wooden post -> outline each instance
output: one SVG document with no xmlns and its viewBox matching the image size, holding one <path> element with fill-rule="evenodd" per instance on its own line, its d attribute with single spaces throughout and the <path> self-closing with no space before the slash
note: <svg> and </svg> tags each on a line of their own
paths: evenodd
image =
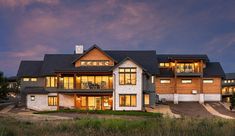
<svg viewBox="0 0 235 136">
<path fill-rule="evenodd" d="M 58 73 L 57 74 L 57 88 L 59 88 L 60 82 L 60 77 Z"/>
<path fill-rule="evenodd" d="M 203 93 L 203 61 L 201 59 L 200 64 L 202 65 L 200 65 L 201 79 L 201 87 L 200 90 L 201 88 L 200 93 Z"/>
<path fill-rule="evenodd" d="M 176 77 L 177 73 L 176 74 L 177 70 L 176 72 L 177 65 L 177 61 L 175 59 L 175 66 L 174 71 L 175 77 L 174 75 L 175 85 L 174 83 L 175 91 L 176 95 L 177 93 L 177 75 Z"/>
<path fill-rule="evenodd" d="M 76 94 L 74 92 L 74 108 L 76 109 L 77 108 L 76 105 Z"/>
<path fill-rule="evenodd" d="M 74 89 L 76 89 L 76 74 L 74 74 Z"/>
</svg>

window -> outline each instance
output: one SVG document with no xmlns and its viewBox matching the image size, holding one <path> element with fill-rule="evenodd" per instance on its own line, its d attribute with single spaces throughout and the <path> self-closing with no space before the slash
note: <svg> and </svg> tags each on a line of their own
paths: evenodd
<svg viewBox="0 0 235 136">
<path fill-rule="evenodd" d="M 176 68 L 176 72 L 179 73 L 195 73 L 199 72 L 199 68 L 198 63 L 177 63 Z"/>
<path fill-rule="evenodd" d="M 77 86 L 81 86 L 81 89 L 111 89 L 112 87 L 112 76 L 81 76 L 80 79 L 80 85 Z"/>
<path fill-rule="evenodd" d="M 108 60 L 81 60 L 81 66 L 109 66 L 110 65 L 110 61 Z"/>
<path fill-rule="evenodd" d="M 63 80 L 63 84 L 64 86 L 63 85 L 64 89 L 74 89 L 74 77 L 64 77 Z"/>
<path fill-rule="evenodd" d="M 170 67 L 170 63 L 161 63 L 159 64 L 161 68 L 166 68 Z"/>
<path fill-rule="evenodd" d="M 166 84 L 171 82 L 171 80 L 169 79 L 160 79 L 160 83 L 162 84 Z"/>
<path fill-rule="evenodd" d="M 227 83 L 227 80 L 224 80 L 224 83 Z"/>
<path fill-rule="evenodd" d="M 46 87 L 57 87 L 57 77 L 46 77 Z"/>
<path fill-rule="evenodd" d="M 151 83 L 154 83 L 155 79 L 155 76 L 151 76 Z"/>
<path fill-rule="evenodd" d="M 122 85 L 135 85 L 136 83 L 136 68 L 119 68 L 119 84 Z"/>
<path fill-rule="evenodd" d="M 57 96 L 48 96 L 48 106 L 57 106 Z"/>
<path fill-rule="evenodd" d="M 31 101 L 35 101 L 35 96 L 30 96 Z"/>
<path fill-rule="evenodd" d="M 37 78 L 31 78 L 32 83 L 33 82 L 36 82 L 37 80 Z"/>
<path fill-rule="evenodd" d="M 136 94 L 120 94 L 119 97 L 119 103 L 120 107 L 136 107 Z"/>
<path fill-rule="evenodd" d="M 205 79 L 204 78 L 203 83 L 213 83 L 215 81 L 212 79 Z"/>
<path fill-rule="evenodd" d="M 145 105 L 149 105 L 150 103 L 150 98 L 149 94 L 144 94 L 144 103 Z"/>
<path fill-rule="evenodd" d="M 192 83 L 192 80 L 190 79 L 182 79 L 182 83 L 184 84 L 188 84 Z"/>
<path fill-rule="evenodd" d="M 27 82 L 28 80 L 29 82 L 29 78 L 23 78 L 23 81 Z"/>
</svg>

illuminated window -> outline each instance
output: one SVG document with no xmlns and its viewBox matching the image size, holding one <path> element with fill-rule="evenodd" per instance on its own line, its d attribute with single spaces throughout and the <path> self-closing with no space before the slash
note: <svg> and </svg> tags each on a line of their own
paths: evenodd
<svg viewBox="0 0 235 136">
<path fill-rule="evenodd" d="M 120 94 L 119 97 L 119 103 L 120 107 L 136 107 L 136 94 Z"/>
<path fill-rule="evenodd" d="M 163 68 L 167 68 L 170 67 L 170 63 L 160 63 L 159 66 Z"/>
<path fill-rule="evenodd" d="M 81 106 L 84 107 L 86 106 L 86 97 L 82 96 L 84 97 L 81 97 Z"/>
<path fill-rule="evenodd" d="M 151 76 L 151 83 L 154 83 L 155 79 L 155 76 Z"/>
<path fill-rule="evenodd" d="M 205 79 L 204 78 L 203 83 L 213 83 L 215 81 L 212 79 Z"/>
<path fill-rule="evenodd" d="M 234 83 L 234 80 L 230 81 L 233 83 Z"/>
<path fill-rule="evenodd" d="M 160 83 L 165 84 L 170 83 L 172 81 L 169 79 L 160 79 Z"/>
<path fill-rule="evenodd" d="M 81 66 L 109 66 L 110 65 L 110 61 L 108 60 L 81 60 L 81 64 L 80 62 Z"/>
<path fill-rule="evenodd" d="M 192 83 L 192 80 L 190 79 L 182 79 L 182 83 L 184 84 L 188 84 Z"/>
<path fill-rule="evenodd" d="M 229 81 L 228 79 L 228 83 L 231 83 L 230 79 Z"/>
<path fill-rule="evenodd" d="M 27 82 L 28 80 L 29 82 L 29 78 L 23 78 L 23 81 Z"/>
<path fill-rule="evenodd" d="M 136 68 L 119 68 L 119 84 L 122 85 L 135 85 L 136 83 Z"/>
<path fill-rule="evenodd" d="M 74 89 L 74 77 L 64 77 L 63 80 L 63 85 L 64 89 Z"/>
<path fill-rule="evenodd" d="M 31 101 L 35 101 L 35 96 L 30 96 Z"/>
<path fill-rule="evenodd" d="M 46 87 L 57 87 L 57 77 L 46 77 Z"/>
<path fill-rule="evenodd" d="M 48 96 L 48 106 L 57 106 L 57 96 Z"/>
<path fill-rule="evenodd" d="M 149 94 L 144 94 L 144 103 L 145 105 L 149 105 L 150 103 L 150 98 Z"/>
<path fill-rule="evenodd" d="M 33 82 L 36 82 L 37 80 L 37 78 L 31 78 L 32 83 Z"/>
<path fill-rule="evenodd" d="M 224 83 L 227 83 L 227 80 L 224 80 Z"/>
</svg>

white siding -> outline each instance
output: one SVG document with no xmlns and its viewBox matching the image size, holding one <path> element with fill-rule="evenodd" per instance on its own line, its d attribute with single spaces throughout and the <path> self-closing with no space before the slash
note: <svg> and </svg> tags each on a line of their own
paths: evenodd
<svg viewBox="0 0 235 136">
<path fill-rule="evenodd" d="M 59 106 L 61 106 L 67 108 L 74 108 L 74 96 L 72 95 L 59 94 Z"/>
<path fill-rule="evenodd" d="M 57 110 L 57 106 L 48 106 L 48 95 L 46 94 L 28 94 L 27 97 L 27 108 L 30 109 L 38 111 L 51 110 Z M 35 100 L 33 101 L 31 101 L 31 96 L 35 96 Z M 49 94 L 52 95 L 58 95 L 56 94 Z"/>
<path fill-rule="evenodd" d="M 120 66 L 113 70 L 114 78 L 114 91 L 113 98 L 114 96 L 113 102 L 114 100 L 113 104 L 114 110 L 138 110 L 138 111 L 142 110 L 143 104 L 143 100 L 142 83 L 142 68 L 141 68 L 137 65 L 131 61 L 130 60 L 126 60 L 125 62 L 120 65 Z M 119 85 L 119 67 L 136 67 L 137 69 L 137 75 L 136 85 Z M 137 106 L 135 107 L 120 107 L 119 104 L 119 94 L 136 94 L 137 102 Z"/>
</svg>

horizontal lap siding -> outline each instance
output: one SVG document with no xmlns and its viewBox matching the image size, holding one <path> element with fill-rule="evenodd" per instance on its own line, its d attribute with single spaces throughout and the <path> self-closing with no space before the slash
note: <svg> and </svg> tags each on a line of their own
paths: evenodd
<svg viewBox="0 0 235 136">
<path fill-rule="evenodd" d="M 200 89 L 201 91 L 200 86 L 200 80 L 202 79 L 198 78 L 177 78 L 177 90 L 178 94 L 192 94 L 192 90 L 197 90 L 199 94 Z M 192 83 L 187 84 L 183 84 L 182 81 L 182 79 L 191 79 L 192 81 Z"/>
<path fill-rule="evenodd" d="M 212 79 L 215 81 L 212 83 L 204 83 L 203 86 L 203 93 L 208 94 L 220 94 L 221 92 L 221 78 L 209 78 L 207 79 Z"/>
<path fill-rule="evenodd" d="M 174 88 L 175 81 L 174 83 L 174 78 L 156 78 L 156 83 L 155 81 L 156 89 L 156 93 L 159 94 L 173 94 L 174 92 L 174 90 L 175 86 Z M 169 79 L 172 81 L 169 83 L 165 84 L 161 84 L 160 81 L 162 79 Z"/>
</svg>

